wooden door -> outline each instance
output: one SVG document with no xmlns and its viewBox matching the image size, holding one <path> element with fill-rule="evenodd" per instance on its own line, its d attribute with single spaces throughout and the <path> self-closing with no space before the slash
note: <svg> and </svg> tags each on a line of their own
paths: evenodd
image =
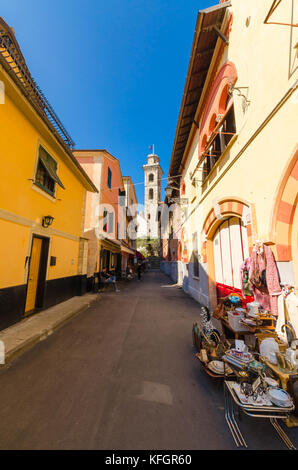
<svg viewBox="0 0 298 470">
<path fill-rule="evenodd" d="M 42 245 L 42 239 L 34 237 L 32 244 L 32 248 L 30 264 L 28 281 L 27 290 L 27 294 L 25 311 L 25 315 L 34 310 L 35 309 L 38 284 L 40 265 Z"/>
</svg>

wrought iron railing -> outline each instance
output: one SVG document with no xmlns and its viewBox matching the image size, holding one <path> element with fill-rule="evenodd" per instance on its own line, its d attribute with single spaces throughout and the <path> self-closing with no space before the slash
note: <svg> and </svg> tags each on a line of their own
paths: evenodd
<svg viewBox="0 0 298 470">
<path fill-rule="evenodd" d="M 75 144 L 45 96 L 33 78 L 26 64 L 24 57 L 15 43 L 10 37 L 7 31 L 1 23 L 0 25 L 0 61 L 8 72 L 17 79 L 18 83 L 26 97 L 37 106 L 39 110 L 66 144 L 71 148 L 73 148 Z"/>
</svg>

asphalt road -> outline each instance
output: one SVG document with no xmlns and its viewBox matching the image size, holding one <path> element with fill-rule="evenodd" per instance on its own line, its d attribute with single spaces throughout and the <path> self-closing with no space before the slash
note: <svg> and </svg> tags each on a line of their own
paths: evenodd
<svg viewBox="0 0 298 470">
<path fill-rule="evenodd" d="M 121 293 L 108 292 L 103 294 L 102 299 L 17 360 L 8 368 L 0 371 L 0 449 L 63 449 L 152 450 L 236 449 L 225 421 L 222 384 L 216 383 L 201 370 L 192 345 L 191 331 L 193 322 L 198 320 L 198 304 L 161 273 L 148 273 L 141 282 L 135 281 L 121 287 Z M 263 420 L 257 420 L 244 416 L 240 424 L 250 449 L 285 449 L 270 423 Z M 298 428 L 286 430 L 298 447 Z"/>
</svg>

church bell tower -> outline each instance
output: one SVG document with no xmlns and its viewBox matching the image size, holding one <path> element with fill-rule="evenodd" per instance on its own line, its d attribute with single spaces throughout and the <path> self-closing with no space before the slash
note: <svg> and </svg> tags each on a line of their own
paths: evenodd
<svg viewBox="0 0 298 470">
<path fill-rule="evenodd" d="M 159 234 L 158 227 L 158 209 L 161 202 L 161 182 L 163 174 L 164 174 L 160 165 L 159 157 L 155 154 L 153 145 L 153 153 L 149 154 L 147 158 L 147 163 L 143 166 L 145 182 L 144 186 L 145 190 L 145 195 L 144 199 L 145 205 L 145 216 L 147 223 L 147 238 L 158 238 Z"/>
</svg>

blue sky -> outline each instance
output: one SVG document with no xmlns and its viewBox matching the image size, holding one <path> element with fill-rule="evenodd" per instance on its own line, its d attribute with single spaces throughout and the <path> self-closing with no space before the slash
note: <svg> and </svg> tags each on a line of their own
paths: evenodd
<svg viewBox="0 0 298 470">
<path fill-rule="evenodd" d="M 218 0 L 63 0 L 11 0 L 2 4 L 0 14 L 8 24 L 14 28 L 16 36 L 32 74 L 74 140 L 77 148 L 105 148 L 120 160 L 123 175 L 130 175 L 135 183 L 139 202 L 143 204 L 143 173 L 142 166 L 146 161 L 149 145 L 154 144 L 166 177 L 168 170 L 191 48 L 198 10 L 214 5 Z"/>
</svg>

